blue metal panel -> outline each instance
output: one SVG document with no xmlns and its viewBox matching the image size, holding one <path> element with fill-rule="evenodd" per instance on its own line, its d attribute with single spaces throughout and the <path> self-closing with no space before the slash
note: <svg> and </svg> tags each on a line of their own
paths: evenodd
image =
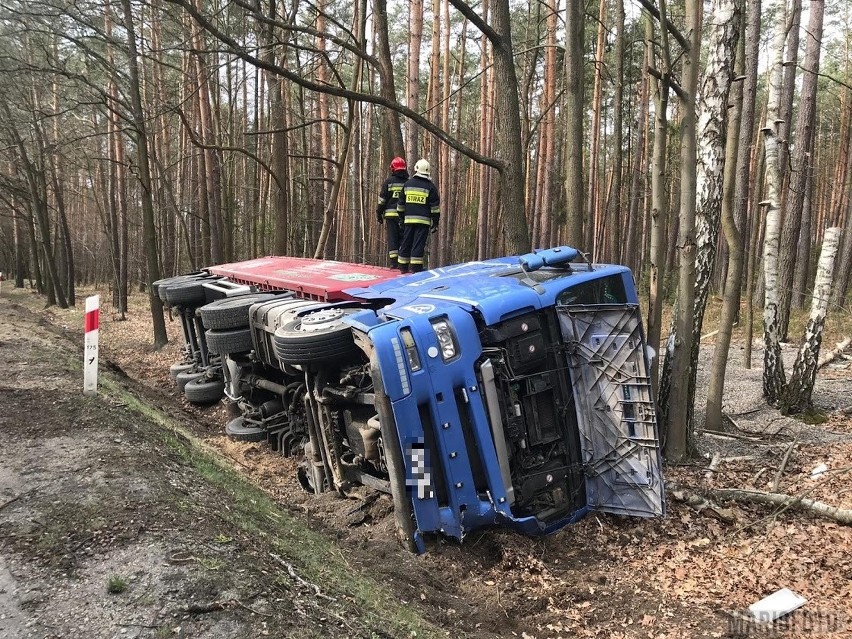
<svg viewBox="0 0 852 639">
<path fill-rule="evenodd" d="M 414 539 L 422 546 L 421 532 L 439 532 L 459 538 L 471 529 L 498 522 L 527 534 L 547 534 L 584 516 L 586 507 L 548 525 L 534 517 L 514 517 L 508 504 L 487 413 L 476 375 L 476 366 L 482 351 L 476 320 L 488 326 L 519 314 L 553 306 L 560 293 L 573 286 L 604 277 L 621 276 L 628 303 L 639 303 L 631 272 L 623 266 L 573 264 L 562 273 L 549 269 L 550 278 L 538 277 L 536 288 L 522 281 L 521 260 L 532 270 L 563 263 L 575 250 L 567 248 L 528 255 L 449 266 L 403 277 L 366 288 L 347 290 L 350 295 L 365 300 L 396 300 L 377 311 L 369 310 L 349 317 L 346 321 L 367 334 L 375 348 L 385 390 L 390 399 L 403 451 L 406 478 L 413 478 L 411 447 L 425 447 L 430 440 L 432 482 L 438 472 L 446 479 L 446 505 L 440 504 L 435 489 L 430 497 L 419 497 L 412 488 L 408 488 L 418 529 Z M 431 320 L 446 317 L 454 330 L 459 356 L 445 363 Z M 488 488 L 488 496 L 478 495 L 464 433 L 464 427 L 470 428 Z M 404 326 L 411 330 L 423 369 L 411 372 L 399 332 Z M 427 412 L 432 425 L 422 423 L 421 411 Z M 457 401 L 458 389 L 463 389 L 465 401 Z M 470 420 L 461 419 L 466 410 Z M 431 429 L 429 438 L 423 428 Z"/>
</svg>

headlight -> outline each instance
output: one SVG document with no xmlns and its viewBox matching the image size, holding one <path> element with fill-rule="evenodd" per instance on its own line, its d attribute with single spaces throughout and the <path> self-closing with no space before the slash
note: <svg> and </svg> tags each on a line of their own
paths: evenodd
<svg viewBox="0 0 852 639">
<path fill-rule="evenodd" d="M 409 328 L 402 328 L 400 331 L 401 338 L 410 368 L 414 372 L 421 370 L 421 364 L 411 329 Z"/>
<path fill-rule="evenodd" d="M 453 331 L 447 319 L 439 319 L 437 320 L 432 320 L 431 323 L 438 342 L 443 361 L 448 361 L 454 359 L 457 354 L 456 340 Z"/>
</svg>

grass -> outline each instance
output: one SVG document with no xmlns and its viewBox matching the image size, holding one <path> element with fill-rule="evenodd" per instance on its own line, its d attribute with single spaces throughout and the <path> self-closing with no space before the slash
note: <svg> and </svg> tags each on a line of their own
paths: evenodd
<svg viewBox="0 0 852 639">
<path fill-rule="evenodd" d="M 379 582 L 351 568 L 334 542 L 280 508 L 269 495 L 240 475 L 212 448 L 155 408 L 136 397 L 108 375 L 103 375 L 101 389 L 159 427 L 164 442 L 205 480 L 230 496 L 230 508 L 219 513 L 223 520 L 257 539 L 271 552 L 284 557 L 292 563 L 301 577 L 322 587 L 329 596 L 352 602 L 356 609 L 355 613 L 368 627 L 379 628 L 390 636 L 438 637 L 447 635 L 424 619 L 414 610 L 404 605 Z M 342 611 L 350 617 L 353 613 L 352 609 Z"/>
<path fill-rule="evenodd" d="M 126 590 L 128 585 L 125 579 L 117 575 L 113 575 L 109 577 L 107 584 L 107 593 L 115 595 L 120 594 Z"/>
</svg>

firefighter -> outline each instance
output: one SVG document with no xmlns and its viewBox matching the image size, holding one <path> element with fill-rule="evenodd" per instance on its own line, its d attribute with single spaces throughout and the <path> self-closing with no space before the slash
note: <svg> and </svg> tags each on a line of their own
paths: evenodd
<svg viewBox="0 0 852 639">
<path fill-rule="evenodd" d="M 414 176 L 405 182 L 397 204 L 398 215 L 402 221 L 403 233 L 398 256 L 399 268 L 402 273 L 423 271 L 425 249 L 429 233 L 437 232 L 440 216 L 440 198 L 437 188 L 430 179 L 430 166 L 427 160 L 419 159 L 414 168 Z"/>
<path fill-rule="evenodd" d="M 391 161 L 390 168 L 391 175 L 383 182 L 376 211 L 377 220 L 380 225 L 387 221 L 386 232 L 389 264 L 392 268 L 397 266 L 397 260 L 402 232 L 397 207 L 399 194 L 409 177 L 405 160 L 400 157 L 396 157 Z"/>
</svg>

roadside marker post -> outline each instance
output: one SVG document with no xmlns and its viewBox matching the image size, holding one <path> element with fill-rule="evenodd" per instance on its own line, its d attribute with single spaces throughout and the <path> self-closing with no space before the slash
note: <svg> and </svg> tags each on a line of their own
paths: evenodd
<svg viewBox="0 0 852 639">
<path fill-rule="evenodd" d="M 84 352 L 84 395 L 93 396 L 97 394 L 98 356 L 99 342 L 99 305 L 100 299 L 99 295 L 86 297 L 85 306 L 85 329 Z"/>
</svg>

